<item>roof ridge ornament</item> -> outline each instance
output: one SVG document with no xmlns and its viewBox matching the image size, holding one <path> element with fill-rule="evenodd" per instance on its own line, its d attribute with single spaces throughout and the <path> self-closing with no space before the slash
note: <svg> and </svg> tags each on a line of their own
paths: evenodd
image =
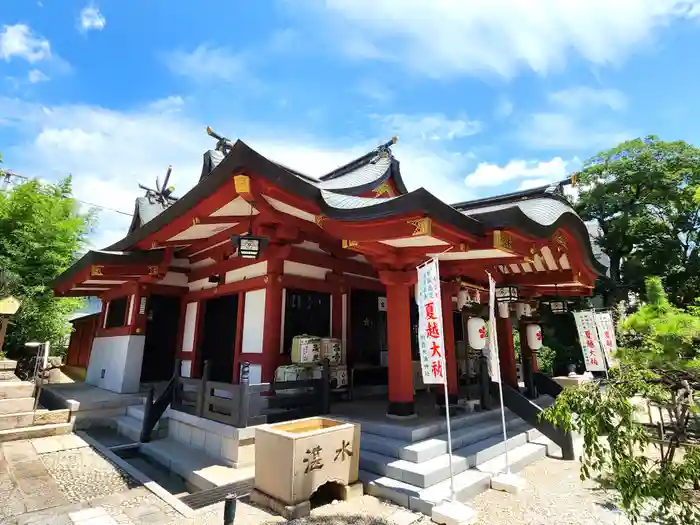
<svg viewBox="0 0 700 525">
<path fill-rule="evenodd" d="M 215 150 L 220 152 L 226 155 L 230 152 L 234 145 L 233 141 L 223 136 L 218 134 L 209 126 L 207 126 L 206 131 L 208 135 L 218 140 L 215 146 Z"/>
<path fill-rule="evenodd" d="M 370 161 L 371 164 L 376 164 L 380 159 L 385 158 L 393 158 L 393 154 L 390 148 L 398 142 L 398 136 L 393 136 L 390 141 L 384 144 L 379 145 L 375 150 L 376 154 Z"/>
<path fill-rule="evenodd" d="M 161 185 L 159 177 L 156 177 L 156 188 L 155 190 L 139 183 L 139 187 L 147 192 L 145 196 L 151 204 L 158 203 L 167 208 L 178 199 L 172 195 L 175 189 L 173 185 L 167 186 L 173 169 L 172 165 L 168 165 L 165 177 L 163 182 Z"/>
</svg>

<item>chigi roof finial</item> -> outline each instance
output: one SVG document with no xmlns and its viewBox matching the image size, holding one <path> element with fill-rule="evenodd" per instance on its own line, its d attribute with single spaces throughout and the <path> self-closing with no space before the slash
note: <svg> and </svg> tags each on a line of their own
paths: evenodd
<svg viewBox="0 0 700 525">
<path fill-rule="evenodd" d="M 146 191 L 146 198 L 152 202 L 159 202 L 166 207 L 178 199 L 172 195 L 175 189 L 174 186 L 167 186 L 173 169 L 172 165 L 169 165 L 163 182 L 161 185 L 159 177 L 156 177 L 156 189 L 149 188 L 139 183 L 140 188 Z"/>
</svg>

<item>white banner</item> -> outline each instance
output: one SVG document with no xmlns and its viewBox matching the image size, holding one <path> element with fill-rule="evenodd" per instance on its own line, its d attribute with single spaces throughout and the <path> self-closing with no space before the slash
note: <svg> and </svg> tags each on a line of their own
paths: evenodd
<svg viewBox="0 0 700 525">
<path fill-rule="evenodd" d="M 596 326 L 608 367 L 615 366 L 615 360 L 614 356 L 617 349 L 614 322 L 610 312 L 600 312 L 595 314 Z"/>
<path fill-rule="evenodd" d="M 496 317 L 496 306 L 495 295 L 496 283 L 489 273 L 489 313 L 487 354 L 489 374 L 491 381 L 500 383 L 500 365 L 497 340 Z"/>
<path fill-rule="evenodd" d="M 591 372 L 598 371 L 605 371 L 607 368 L 597 332 L 595 316 L 594 312 L 590 311 L 584 311 L 580 312 L 573 312 L 583 353 L 586 370 Z"/>
<path fill-rule="evenodd" d="M 442 316 L 439 272 L 437 258 L 418 268 L 417 295 L 416 299 L 419 317 L 418 336 L 422 376 L 424 384 L 443 384 L 446 380 L 445 360 L 444 355 L 443 320 Z"/>
</svg>

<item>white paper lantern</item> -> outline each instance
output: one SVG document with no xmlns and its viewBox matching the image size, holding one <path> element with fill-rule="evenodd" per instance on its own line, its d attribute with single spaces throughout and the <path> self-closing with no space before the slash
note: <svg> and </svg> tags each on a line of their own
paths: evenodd
<svg viewBox="0 0 700 525">
<path fill-rule="evenodd" d="M 482 318 L 474 317 L 470 317 L 467 323 L 468 340 L 470 347 L 476 350 L 480 350 L 484 348 L 487 340 L 486 335 L 486 326 L 485 322 Z"/>
<path fill-rule="evenodd" d="M 543 337 L 540 325 L 534 324 L 529 324 L 526 328 L 527 343 L 529 348 L 533 350 L 539 350 L 542 346 L 542 341 Z"/>
<path fill-rule="evenodd" d="M 466 289 L 460 289 L 457 296 L 457 304 L 458 310 L 462 310 L 467 304 L 470 300 L 468 292 Z"/>
</svg>

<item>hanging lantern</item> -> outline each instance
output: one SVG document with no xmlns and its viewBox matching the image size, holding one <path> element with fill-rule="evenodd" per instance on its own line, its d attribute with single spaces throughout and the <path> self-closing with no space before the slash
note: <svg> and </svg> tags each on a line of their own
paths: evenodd
<svg viewBox="0 0 700 525">
<path fill-rule="evenodd" d="M 495 293 L 496 301 L 500 303 L 516 302 L 518 299 L 518 291 L 517 287 L 513 286 L 507 286 L 503 287 L 496 288 Z"/>
<path fill-rule="evenodd" d="M 476 317 L 472 317 L 468 319 L 467 325 L 468 339 L 470 347 L 476 350 L 480 350 L 484 348 L 486 344 L 486 324 L 483 318 Z"/>
<path fill-rule="evenodd" d="M 542 346 L 542 341 L 543 337 L 540 325 L 534 324 L 529 324 L 526 328 L 526 334 L 528 347 L 533 350 L 539 350 Z"/>
<path fill-rule="evenodd" d="M 262 248 L 266 247 L 268 239 L 263 237 L 259 237 L 250 235 L 243 235 L 241 236 L 233 236 L 231 239 L 233 246 L 237 248 L 238 257 L 246 259 L 255 259 L 259 258 Z"/>
<path fill-rule="evenodd" d="M 469 292 L 465 289 L 460 289 L 457 296 L 457 306 L 458 310 L 462 310 L 470 301 Z"/>
<path fill-rule="evenodd" d="M 568 304 L 564 301 L 550 301 L 549 306 L 553 314 L 563 314 L 568 312 Z"/>
<path fill-rule="evenodd" d="M 532 314 L 532 309 L 530 304 L 522 302 L 515 303 L 515 312 L 518 319 L 524 316 L 529 318 Z"/>
<path fill-rule="evenodd" d="M 503 318 L 508 318 L 510 314 L 509 303 L 507 302 L 501 302 L 497 304 L 498 317 Z"/>
</svg>

